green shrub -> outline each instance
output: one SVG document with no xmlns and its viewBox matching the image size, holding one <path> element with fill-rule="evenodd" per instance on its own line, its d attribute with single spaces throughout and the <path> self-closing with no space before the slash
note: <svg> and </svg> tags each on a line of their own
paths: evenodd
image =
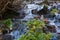
<svg viewBox="0 0 60 40">
<path fill-rule="evenodd" d="M 24 34 L 20 36 L 21 37 L 17 39 L 20 40 L 49 40 L 52 36 L 52 34 L 51 33 L 45 34 L 47 33 L 43 33 L 42 29 L 45 25 L 44 22 L 40 21 L 42 20 L 37 20 L 36 19 L 28 21 L 27 26 L 27 32 Z"/>
</svg>

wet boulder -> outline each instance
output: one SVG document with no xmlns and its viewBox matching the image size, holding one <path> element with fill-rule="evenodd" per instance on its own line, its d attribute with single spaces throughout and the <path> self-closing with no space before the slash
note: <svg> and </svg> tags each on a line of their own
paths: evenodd
<svg viewBox="0 0 60 40">
<path fill-rule="evenodd" d="M 3 40 L 13 40 L 13 37 L 10 35 L 3 35 Z"/>
<path fill-rule="evenodd" d="M 50 32 L 55 33 L 56 33 L 56 29 L 54 25 L 47 25 L 47 29 L 48 28 Z"/>
<path fill-rule="evenodd" d="M 56 17 L 56 19 L 60 19 L 60 14 L 57 14 Z"/>
<path fill-rule="evenodd" d="M 48 12 L 48 8 L 44 6 L 43 9 L 39 10 L 37 13 L 37 14 L 42 15 L 46 15 Z"/>
</svg>

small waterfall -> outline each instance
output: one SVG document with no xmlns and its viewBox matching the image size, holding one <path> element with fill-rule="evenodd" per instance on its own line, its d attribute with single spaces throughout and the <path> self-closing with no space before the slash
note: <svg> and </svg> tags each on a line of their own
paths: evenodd
<svg viewBox="0 0 60 40">
<path fill-rule="evenodd" d="M 31 14 L 31 10 L 29 14 L 25 16 L 23 20 L 28 21 L 29 19 L 33 19 L 34 18 L 32 12 Z"/>
<path fill-rule="evenodd" d="M 41 5 L 33 4 L 27 4 L 24 11 L 25 11 L 26 15 L 27 14 L 24 18 L 24 20 L 25 20 L 29 21 L 27 20 L 32 19 L 34 18 L 34 14 L 32 14 L 32 10 L 36 10 L 35 9 L 38 11 L 42 9 L 43 9 L 43 5 L 39 6 Z"/>
</svg>

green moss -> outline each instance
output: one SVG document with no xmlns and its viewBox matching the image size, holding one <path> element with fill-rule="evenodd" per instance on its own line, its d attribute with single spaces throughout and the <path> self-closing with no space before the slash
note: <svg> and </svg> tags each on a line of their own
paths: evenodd
<svg viewBox="0 0 60 40">
<path fill-rule="evenodd" d="M 53 10 L 49 13 L 54 14 L 59 11 L 56 9 L 52 9 Z"/>
<path fill-rule="evenodd" d="M 12 23 L 11 19 L 8 19 L 0 21 L 0 23 L 1 23 L 5 25 L 11 30 L 12 28 Z"/>
</svg>

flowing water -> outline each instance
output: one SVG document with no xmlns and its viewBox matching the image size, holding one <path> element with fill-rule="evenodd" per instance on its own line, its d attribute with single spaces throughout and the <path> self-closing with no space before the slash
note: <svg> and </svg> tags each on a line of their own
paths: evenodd
<svg viewBox="0 0 60 40">
<path fill-rule="evenodd" d="M 23 19 L 13 19 L 14 22 L 13 22 L 13 26 L 15 27 L 13 29 L 15 29 L 9 34 L 12 35 L 15 39 L 15 40 L 20 37 L 20 35 L 25 33 L 27 29 L 26 29 L 26 25 L 20 24 L 21 20 L 25 20 L 28 21 L 29 19 L 33 19 L 34 18 L 34 14 L 32 14 L 32 10 L 34 10 L 37 9 L 38 12 L 40 10 L 43 9 L 43 5 L 40 6 L 40 5 L 36 5 L 36 4 L 28 4 L 25 6 L 24 11 L 26 13 L 26 16 Z M 59 18 L 60 18 L 60 17 L 58 17 L 58 15 L 56 14 L 56 18 L 52 18 L 52 19 L 49 18 L 48 21 L 51 22 L 49 23 L 50 25 L 54 25 L 56 28 L 57 33 L 59 32 L 60 33 L 60 29 L 57 27 L 60 26 L 60 23 L 57 21 L 57 22 L 55 22 Z M 41 16 L 41 20 L 43 18 L 43 15 Z M 50 8 L 50 7 L 49 7 Z M 60 15 L 59 16 L 60 16 Z M 57 19 L 56 18 L 57 18 Z"/>
</svg>

